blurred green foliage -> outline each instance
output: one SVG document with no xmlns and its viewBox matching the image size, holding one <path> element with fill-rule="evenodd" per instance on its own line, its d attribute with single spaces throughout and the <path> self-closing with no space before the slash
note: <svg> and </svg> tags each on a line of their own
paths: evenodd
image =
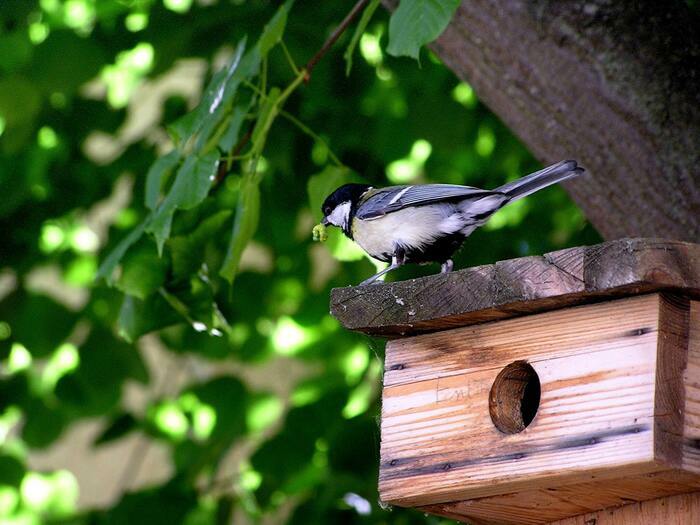
<svg viewBox="0 0 700 525">
<path fill-rule="evenodd" d="M 342 330 L 328 314 L 329 288 L 357 283 L 376 270 L 355 246 L 334 231 L 324 247 L 311 243 L 311 227 L 319 218 L 318 204 L 330 190 L 351 179 L 378 184 L 434 181 L 492 187 L 540 167 L 520 143 L 479 101 L 469 85 L 460 81 L 424 48 L 421 62 L 386 55 L 389 15 L 381 8 L 361 19 L 315 67 L 307 84 L 299 67 L 313 55 L 350 7 L 331 2 L 241 0 L 4 0 L 0 13 L 0 255 L 0 523 L 229 524 L 234 516 L 244 523 L 439 523 L 414 511 L 381 508 L 376 491 L 382 344 Z M 561 188 L 552 188 L 504 209 L 469 239 L 455 262 L 460 268 L 599 240 Z M 128 458 L 116 460 L 114 470 L 94 475 L 118 488 L 111 504 L 77 507 L 81 486 L 69 462 L 48 472 L 31 468 L 33 453 L 53 446 L 84 421 L 101 425 L 92 447 L 107 447 L 139 435 Z M 143 463 L 144 444 L 168 449 L 172 474 L 144 487 L 127 491 Z M 435 272 L 436 267 L 401 268 L 394 280 Z M 412 54 L 423 41 L 402 41 L 396 35 L 392 50 Z M 126 390 L 138 386 L 148 394 L 139 406 L 127 401 Z M 274 388 L 293 369 L 303 370 L 286 390 Z M 175 366 L 146 358 L 159 347 Z M 436 20 L 432 31 L 415 38 L 431 39 L 444 21 Z"/>
</svg>

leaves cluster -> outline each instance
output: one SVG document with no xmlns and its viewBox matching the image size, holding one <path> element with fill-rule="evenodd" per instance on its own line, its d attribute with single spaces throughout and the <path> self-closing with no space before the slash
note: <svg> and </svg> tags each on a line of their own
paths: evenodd
<svg viewBox="0 0 700 525">
<path fill-rule="evenodd" d="M 228 2 L 80 0 L 10 1 L 0 10 L 0 230 L 6 235 L 0 247 L 0 519 L 82 523 L 231 523 L 231 519 L 299 523 L 437 523 L 415 512 L 381 509 L 376 492 L 381 345 L 341 330 L 328 314 L 329 288 L 358 282 L 374 271 L 372 263 L 334 231 L 325 247 L 311 244 L 311 230 L 324 197 L 342 183 L 359 179 L 375 184 L 436 181 L 491 187 L 539 166 L 511 134 L 433 55 L 426 53 L 421 65 L 384 54 L 417 56 L 418 48 L 442 32 L 457 4 L 452 1 L 403 0 L 391 18 L 372 0 L 354 27 L 340 38 L 347 54 L 331 50 L 315 68 L 307 85 L 303 66 L 346 13 L 335 2 Z M 484 232 L 476 232 L 456 263 L 463 266 L 594 241 L 595 235 L 562 191 L 554 189 L 500 214 Z M 65 441 L 82 422 L 98 426 L 92 447 L 130 446 L 113 470 L 91 480 L 71 475 L 73 459 L 34 472 L 26 466 L 35 452 Z M 169 474 L 128 490 L 143 471 L 144 451 L 150 447 L 168 450 Z M 110 504 L 75 507 L 76 493 L 100 477 L 118 488 Z M 432 268 L 405 268 L 396 278 L 430 273 Z M 197 89 L 196 104 L 187 90 L 171 90 L 179 81 Z"/>
</svg>

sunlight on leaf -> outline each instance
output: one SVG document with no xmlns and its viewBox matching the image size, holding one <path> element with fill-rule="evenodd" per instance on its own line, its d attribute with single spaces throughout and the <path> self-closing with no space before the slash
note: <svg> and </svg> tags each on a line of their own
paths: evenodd
<svg viewBox="0 0 700 525">
<path fill-rule="evenodd" d="M 277 396 L 270 394 L 266 394 L 260 396 L 251 403 L 246 412 L 246 419 L 249 429 L 253 432 L 261 432 L 278 420 L 282 413 L 283 407 L 282 401 Z"/>
<path fill-rule="evenodd" d="M 284 316 L 280 318 L 274 328 L 271 337 L 274 351 L 279 354 L 288 356 L 296 354 L 313 341 L 314 337 L 314 333 L 298 324 L 292 318 Z"/>
<path fill-rule="evenodd" d="M 153 408 L 151 416 L 153 422 L 157 429 L 172 439 L 178 441 L 185 438 L 189 427 L 189 423 L 185 414 L 179 405 L 172 401 L 167 401 L 161 403 Z"/>
<path fill-rule="evenodd" d="M 45 253 L 52 253 L 62 247 L 66 238 L 66 233 L 60 225 L 50 222 L 43 225 L 40 236 L 39 248 Z"/>
<path fill-rule="evenodd" d="M 381 31 L 377 34 L 367 33 L 363 34 L 360 40 L 360 52 L 367 63 L 373 66 L 377 66 L 382 63 L 383 55 L 380 43 Z"/>
<path fill-rule="evenodd" d="M 310 404 L 315 402 L 322 396 L 322 390 L 318 384 L 310 383 L 303 383 L 295 388 L 290 397 L 291 405 L 298 407 Z"/>
<path fill-rule="evenodd" d="M 90 228 L 85 225 L 79 225 L 71 232 L 70 239 L 70 243 L 73 250 L 78 253 L 86 253 L 95 252 L 97 249 L 99 244 L 99 240 L 97 236 Z"/>
<path fill-rule="evenodd" d="M 464 106 L 470 109 L 475 108 L 477 101 L 473 88 L 465 82 L 461 82 L 453 89 L 452 94 L 453 99 Z"/>
<path fill-rule="evenodd" d="M 190 10 L 193 0 L 163 0 L 164 6 L 168 9 L 178 13 L 185 13 Z"/>
<path fill-rule="evenodd" d="M 66 0 L 63 8 L 64 18 L 64 22 L 67 26 L 85 34 L 89 32 L 94 24 L 96 13 L 94 2 L 87 0 Z"/>
<path fill-rule="evenodd" d="M 126 106 L 137 87 L 141 84 L 142 80 L 152 69 L 154 60 L 154 49 L 151 43 L 141 42 L 130 50 L 119 53 L 114 64 L 105 67 L 101 74 L 101 78 L 107 88 L 107 100 L 113 108 L 121 108 Z"/>
<path fill-rule="evenodd" d="M 43 369 L 41 381 L 43 390 L 47 392 L 52 390 L 61 377 L 75 370 L 80 365 L 80 358 L 76 346 L 70 343 L 64 343 L 57 348 L 48 361 Z"/>
<path fill-rule="evenodd" d="M 485 125 L 479 126 L 478 135 L 475 144 L 475 149 L 478 154 L 483 157 L 489 157 L 494 151 L 496 144 L 496 138 L 492 128 Z"/>
<path fill-rule="evenodd" d="M 369 363 L 369 352 L 365 345 L 359 344 L 350 349 L 350 351 L 343 357 L 342 366 L 345 373 L 346 380 L 348 384 L 355 384 L 363 375 Z"/>
<path fill-rule="evenodd" d="M 496 212 L 483 227 L 487 231 L 497 230 L 506 227 L 514 227 L 519 225 L 525 218 L 530 208 L 529 202 L 525 199 L 513 202 Z"/>
<path fill-rule="evenodd" d="M 399 184 L 405 184 L 413 182 L 422 174 L 424 166 L 432 151 L 432 146 L 428 141 L 421 139 L 414 142 L 411 151 L 407 157 L 394 161 L 387 166 L 387 177 L 392 183 Z"/>
<path fill-rule="evenodd" d="M 21 482 L 20 491 L 23 503 L 28 507 L 36 511 L 47 511 L 64 516 L 74 511 L 76 506 L 79 490 L 77 480 L 73 474 L 65 470 L 59 470 L 51 474 L 43 474 L 36 472 L 27 472 Z"/>
<path fill-rule="evenodd" d="M 343 409 L 342 414 L 347 420 L 365 412 L 368 408 L 371 401 L 372 393 L 372 386 L 366 382 L 363 382 L 354 389 L 351 393 L 347 403 Z"/>
<path fill-rule="evenodd" d="M 37 21 L 30 24 L 28 30 L 29 37 L 31 41 L 35 46 L 43 42 L 50 35 L 50 30 L 48 25 Z"/>
<path fill-rule="evenodd" d="M 32 356 L 25 346 L 20 343 L 13 343 L 5 366 L 3 367 L 8 374 L 12 375 L 27 369 L 32 365 Z"/>
<path fill-rule="evenodd" d="M 19 502 L 19 493 L 14 487 L 3 485 L 5 486 L 0 486 L 0 518 L 7 517 L 14 514 Z M 8 525 L 13 525 L 8 519 Z"/>
<path fill-rule="evenodd" d="M 28 507 L 39 510 L 46 508 L 49 504 L 52 492 L 52 485 L 49 479 L 41 474 L 33 472 L 28 472 L 23 479 L 21 486 L 21 493 L 23 501 Z"/>
<path fill-rule="evenodd" d="M 58 144 L 58 137 L 55 131 L 51 127 L 47 126 L 43 126 L 38 132 L 37 141 L 40 147 L 47 149 L 51 149 L 55 148 Z"/>
<path fill-rule="evenodd" d="M 149 18 L 148 14 L 144 13 L 130 13 L 125 19 L 125 27 L 131 32 L 137 32 L 145 29 L 148 25 Z"/>
<path fill-rule="evenodd" d="M 257 490 L 260 485 L 262 481 L 262 477 L 260 473 L 251 468 L 247 468 L 241 470 L 240 477 L 240 483 L 243 488 L 249 491 L 253 491 Z"/>
</svg>

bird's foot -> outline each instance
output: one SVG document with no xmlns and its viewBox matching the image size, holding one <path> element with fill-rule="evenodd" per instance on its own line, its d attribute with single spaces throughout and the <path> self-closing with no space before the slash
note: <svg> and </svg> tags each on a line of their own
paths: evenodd
<svg viewBox="0 0 700 525">
<path fill-rule="evenodd" d="M 449 273 L 453 270 L 454 264 L 452 260 L 448 258 L 441 266 L 441 273 Z"/>
</svg>

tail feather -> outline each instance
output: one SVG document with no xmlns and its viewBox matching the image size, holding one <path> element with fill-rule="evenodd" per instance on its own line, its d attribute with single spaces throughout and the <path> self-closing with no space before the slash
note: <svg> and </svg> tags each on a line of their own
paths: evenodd
<svg viewBox="0 0 700 525">
<path fill-rule="evenodd" d="M 568 179 L 576 177 L 586 171 L 577 165 L 576 161 L 570 160 L 566 160 L 550 166 L 538 171 L 506 184 L 494 190 L 505 194 L 509 197 L 511 201 L 522 198 L 548 186 Z"/>
</svg>

